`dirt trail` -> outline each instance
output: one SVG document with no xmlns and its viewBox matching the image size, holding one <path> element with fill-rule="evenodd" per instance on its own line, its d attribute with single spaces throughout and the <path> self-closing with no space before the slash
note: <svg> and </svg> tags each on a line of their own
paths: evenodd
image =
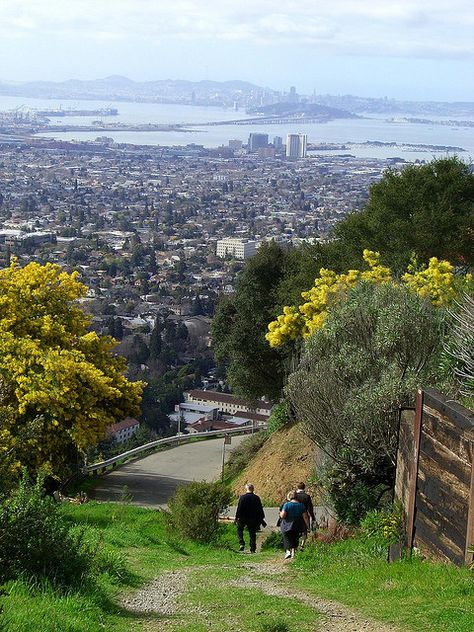
<svg viewBox="0 0 474 632">
<path fill-rule="evenodd" d="M 240 567 L 246 570 L 246 574 L 228 582 L 229 588 L 234 587 L 257 590 L 267 595 L 280 597 L 301 602 L 319 612 L 322 618 L 321 624 L 312 632 L 323 630 L 327 632 L 402 632 L 401 628 L 370 619 L 337 602 L 327 600 L 300 590 L 285 587 L 285 576 L 291 567 L 291 562 L 285 562 L 276 558 L 266 562 L 243 562 Z M 176 622 L 175 615 L 189 614 L 191 610 L 205 619 L 207 612 L 203 609 L 194 607 L 190 609 L 185 600 L 187 578 L 195 570 L 207 567 L 199 566 L 160 575 L 151 582 L 134 593 L 123 598 L 120 605 L 126 609 L 143 616 L 144 628 L 150 631 L 157 630 L 173 629 Z M 209 629 L 214 629 L 211 621 L 209 621 Z"/>
<path fill-rule="evenodd" d="M 346 607 L 339 603 L 324 599 L 298 590 L 289 589 L 282 585 L 281 579 L 287 572 L 292 563 L 278 560 L 273 560 L 263 563 L 250 563 L 243 565 L 250 571 L 248 575 L 228 583 L 230 585 L 259 590 L 267 595 L 287 598 L 304 603 L 319 612 L 325 620 L 322 626 L 318 626 L 317 630 L 324 629 L 325 632 L 403 632 L 400 628 L 369 619 L 361 614 Z M 278 583 L 269 579 L 279 577 Z"/>
</svg>

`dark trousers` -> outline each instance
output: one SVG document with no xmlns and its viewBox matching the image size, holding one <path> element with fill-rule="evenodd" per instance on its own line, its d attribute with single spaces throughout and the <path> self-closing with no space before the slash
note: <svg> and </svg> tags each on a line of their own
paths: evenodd
<svg viewBox="0 0 474 632">
<path fill-rule="evenodd" d="M 249 533 L 250 547 L 250 551 L 256 551 L 256 535 L 258 527 L 257 523 L 251 522 L 244 523 L 246 522 L 237 521 L 236 525 L 237 529 L 237 533 L 240 546 L 245 546 L 244 535 L 244 528 L 247 527 Z"/>
<path fill-rule="evenodd" d="M 300 532 L 292 530 L 287 532 L 283 533 L 283 542 L 285 550 L 297 549 L 298 547 Z"/>
</svg>

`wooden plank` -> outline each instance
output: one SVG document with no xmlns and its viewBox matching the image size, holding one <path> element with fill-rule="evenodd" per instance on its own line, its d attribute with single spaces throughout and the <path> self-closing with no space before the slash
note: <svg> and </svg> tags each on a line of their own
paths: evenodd
<svg viewBox="0 0 474 632">
<path fill-rule="evenodd" d="M 464 550 L 458 547 L 450 541 L 439 531 L 434 523 L 424 514 L 420 514 L 416 527 L 415 540 L 416 546 L 428 554 L 448 560 L 457 564 L 464 564 Z"/>
<path fill-rule="evenodd" d="M 400 503 L 402 508 L 403 524 L 408 525 L 408 498 L 410 486 L 411 460 L 410 456 L 413 452 L 413 435 L 414 419 L 415 415 L 414 410 L 400 410 L 398 441 L 396 472 L 394 491 L 394 499 Z M 397 545 L 390 546 L 388 555 L 389 561 L 395 561 L 401 558 L 402 550 L 407 547 L 407 543 L 406 539 L 407 535 L 405 530 L 403 541 Z"/>
<path fill-rule="evenodd" d="M 445 514 L 442 509 L 440 510 L 421 493 L 417 494 L 417 510 L 415 524 L 415 532 L 417 529 L 422 516 L 426 517 L 430 522 L 438 534 L 442 534 L 444 539 L 448 542 L 452 543 L 459 551 L 464 551 L 465 547 L 466 519 L 462 521 L 458 522 Z"/>
<path fill-rule="evenodd" d="M 423 433 L 435 439 L 468 465 L 471 464 L 473 456 L 473 443 L 469 438 L 467 433 L 458 427 L 448 419 L 440 415 L 434 410 L 425 406 L 423 418 Z"/>
<path fill-rule="evenodd" d="M 464 561 L 468 565 L 474 562 L 474 458 L 471 465 L 471 472 L 470 495 L 468 515 L 467 523 L 466 536 L 465 556 Z"/>
<path fill-rule="evenodd" d="M 452 483 L 462 487 L 468 491 L 470 485 L 471 469 L 466 463 L 458 458 L 441 444 L 429 436 L 423 435 L 421 439 L 420 448 L 420 457 L 428 463 L 432 463 L 431 470 L 438 471 L 444 478 L 455 479 Z"/>
<path fill-rule="evenodd" d="M 430 504 L 445 515 L 451 519 L 456 520 L 464 525 L 463 530 L 465 533 L 465 525 L 467 525 L 468 513 L 468 498 L 452 489 L 449 484 L 441 480 L 426 475 L 422 470 L 422 465 L 420 462 L 418 492 L 423 495 Z"/>
<path fill-rule="evenodd" d="M 426 389 L 424 392 L 424 400 L 426 405 L 437 410 L 443 415 L 451 419 L 456 426 L 471 433 L 474 433 L 474 412 L 455 402 L 447 400 L 447 398 L 434 389 Z"/>
<path fill-rule="evenodd" d="M 412 468 L 413 440 L 414 411 L 402 411 L 400 418 L 399 437 L 397 456 L 397 463 L 395 487 L 395 499 L 399 501 L 402 505 L 406 520 L 408 512 L 408 492 L 410 488 L 410 476 Z"/>
<path fill-rule="evenodd" d="M 468 510 L 468 498 L 450 487 L 449 483 L 433 477 L 427 476 L 422 469 L 422 465 L 420 464 L 419 474 L 418 491 L 423 494 L 428 501 L 435 506 L 439 505 L 440 511 L 444 511 L 451 518 L 459 520 L 463 520 L 464 524 L 467 524 Z"/>
<path fill-rule="evenodd" d="M 413 435 L 414 439 L 413 443 L 412 464 L 412 468 L 410 474 L 410 486 L 408 494 L 407 523 L 407 546 L 411 552 L 413 544 L 415 511 L 416 495 L 416 491 L 418 472 L 419 457 L 423 410 L 423 401 L 424 393 L 420 388 L 417 392 L 414 431 Z"/>
</svg>

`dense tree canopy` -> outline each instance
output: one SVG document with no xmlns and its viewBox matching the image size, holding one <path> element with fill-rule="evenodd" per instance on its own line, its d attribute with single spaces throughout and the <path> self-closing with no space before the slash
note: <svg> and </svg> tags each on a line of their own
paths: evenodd
<svg viewBox="0 0 474 632">
<path fill-rule="evenodd" d="M 128 415 L 139 413 L 142 384 L 129 382 L 124 376 L 125 363 L 123 358 L 112 356 L 111 351 L 116 342 L 110 337 L 100 337 L 94 332 L 88 331 L 89 319 L 76 301 L 86 294 L 86 287 L 79 282 L 75 273 L 69 275 L 56 265 L 31 263 L 21 269 L 14 261 L 10 267 L 0 271 L 0 378 L 1 388 L 0 457 L 9 458 L 12 467 L 23 465 L 34 471 L 41 466 L 46 466 L 57 472 L 75 460 L 77 453 L 96 443 L 103 438 L 106 427 Z"/>
<path fill-rule="evenodd" d="M 363 210 L 350 215 L 336 226 L 333 239 L 325 243 L 301 246 L 284 250 L 274 245 L 274 255 L 265 247 L 247 263 L 236 286 L 235 296 L 221 300 L 214 322 L 214 348 L 218 361 L 227 364 L 229 382 L 236 392 L 253 396 L 272 395 L 278 397 L 288 366 L 288 358 L 292 352 L 291 336 L 284 337 L 291 344 L 271 354 L 260 342 L 267 332 L 267 326 L 285 307 L 300 304 L 302 291 L 310 293 L 322 267 L 336 274 L 346 273 L 350 278 L 350 269 L 364 269 L 363 249 L 380 252 L 381 265 L 389 265 L 394 279 L 406 271 L 414 255 L 420 267 L 426 267 L 432 257 L 449 261 L 455 266 L 470 269 L 474 266 L 474 175 L 469 166 L 456 158 L 448 158 L 421 165 L 408 165 L 401 172 L 388 170 L 379 182 L 371 187 L 368 202 Z"/>
<path fill-rule="evenodd" d="M 384 261 L 396 271 L 406 268 L 413 253 L 420 262 L 427 263 L 430 257 L 445 259 L 456 265 L 474 265 L 474 174 L 469 165 L 456 158 L 434 160 L 425 165 L 408 165 L 401 172 L 387 170 L 381 180 L 370 188 L 369 198 L 363 210 L 350 215 L 337 226 L 334 232 L 338 239 L 341 256 L 357 258 L 365 247 L 383 253 Z"/>
<path fill-rule="evenodd" d="M 283 276 L 284 253 L 277 244 L 271 242 L 261 246 L 257 255 L 248 261 L 238 280 L 235 295 L 222 300 L 213 323 L 212 331 L 215 356 L 219 362 L 226 364 L 228 381 L 236 393 L 253 401 L 265 395 L 271 398 L 278 397 L 283 384 L 284 372 L 280 351 L 271 349 L 265 340 L 266 326 L 269 318 L 273 318 L 275 307 L 275 293 L 279 282 Z"/>
</svg>

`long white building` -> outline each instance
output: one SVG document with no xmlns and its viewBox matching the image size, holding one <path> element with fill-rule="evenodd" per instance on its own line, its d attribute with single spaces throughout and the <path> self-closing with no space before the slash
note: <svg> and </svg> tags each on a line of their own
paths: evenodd
<svg viewBox="0 0 474 632">
<path fill-rule="evenodd" d="M 245 239 L 233 238 L 226 238 L 217 241 L 217 249 L 216 253 L 218 257 L 224 258 L 229 254 L 236 259 L 244 260 L 256 254 L 258 242 Z"/>
<path fill-rule="evenodd" d="M 203 405 L 209 407 L 216 407 L 221 413 L 234 415 L 238 414 L 244 418 L 248 413 L 260 419 L 267 419 L 270 415 L 273 406 L 272 403 L 264 400 L 259 400 L 252 409 L 249 405 L 248 402 L 231 394 L 220 393 L 215 391 L 209 391 L 198 389 L 194 389 L 184 393 L 185 404 Z"/>
</svg>

